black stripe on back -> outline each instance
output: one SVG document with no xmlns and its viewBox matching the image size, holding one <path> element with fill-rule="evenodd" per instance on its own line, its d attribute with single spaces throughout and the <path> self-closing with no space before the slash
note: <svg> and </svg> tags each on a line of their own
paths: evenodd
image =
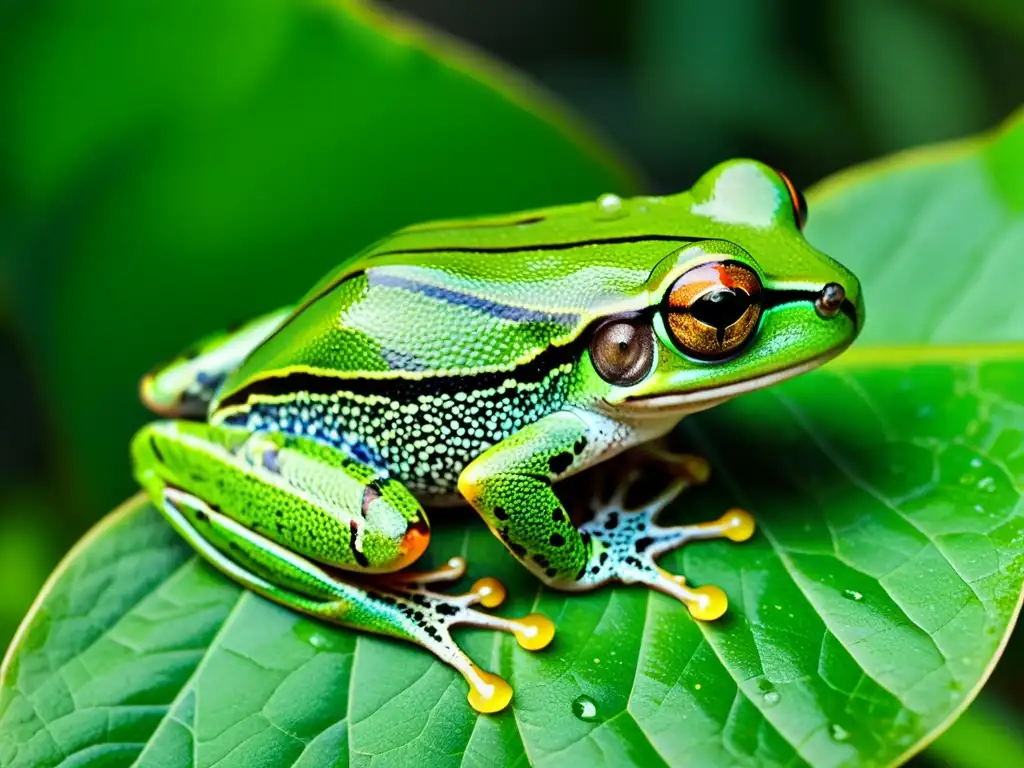
<svg viewBox="0 0 1024 768">
<path fill-rule="evenodd" d="M 555 368 L 577 360 L 589 337 L 589 333 L 584 333 L 568 345 L 548 347 L 532 360 L 511 370 L 458 375 L 436 374 L 413 378 L 398 375 L 385 378 L 344 378 L 299 372 L 256 380 L 226 397 L 219 405 L 217 410 L 246 405 L 252 396 L 282 396 L 300 392 L 316 395 L 330 396 L 342 393 L 366 396 L 375 395 L 401 402 L 414 400 L 421 395 L 477 391 L 498 388 L 510 380 L 520 383 L 540 383 Z"/>
<path fill-rule="evenodd" d="M 650 234 L 646 235 L 625 236 L 556 243 L 538 243 L 514 246 L 479 247 L 459 246 L 435 246 L 381 251 L 368 255 L 369 260 L 391 255 L 435 253 L 509 253 L 548 250 L 568 250 L 581 247 L 638 243 L 653 241 L 690 243 L 705 241 L 707 237 L 696 237 Z"/>
</svg>

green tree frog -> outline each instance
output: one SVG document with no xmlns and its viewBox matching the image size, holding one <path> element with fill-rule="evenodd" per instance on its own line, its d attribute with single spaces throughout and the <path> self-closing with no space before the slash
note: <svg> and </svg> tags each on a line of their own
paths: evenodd
<svg viewBox="0 0 1024 768">
<path fill-rule="evenodd" d="M 137 479 L 174 528 L 213 566 L 258 594 L 322 619 L 419 643 L 463 674 L 473 708 L 490 713 L 506 706 L 513 692 L 506 682 L 475 665 L 452 640 L 448 629 L 459 622 L 512 632 L 526 650 L 543 648 L 555 630 L 544 615 L 507 619 L 477 609 L 500 604 L 505 589 L 493 579 L 480 579 L 467 594 L 449 595 L 427 589 L 429 584 L 460 577 L 466 565 L 458 558 L 432 573 L 404 573 L 426 547 L 431 533 L 423 506 L 468 502 L 516 559 L 546 585 L 559 590 L 588 590 L 613 581 L 644 584 L 677 597 L 696 619 L 714 619 L 726 609 L 725 594 L 713 586 L 696 587 L 656 566 L 656 557 L 693 539 L 723 537 L 742 542 L 754 532 L 752 517 L 737 509 L 710 523 L 671 527 L 657 526 L 654 514 L 683 487 L 706 476 L 706 464 L 694 457 L 679 458 L 675 481 L 654 503 L 637 511 L 612 502 L 592 520 L 575 525 L 553 488 L 557 481 L 666 434 L 685 416 L 814 368 L 849 346 L 865 319 L 860 287 L 852 273 L 808 244 L 801 232 L 807 212 L 803 199 L 784 175 L 754 160 L 733 160 L 711 169 L 688 191 L 671 196 L 624 199 L 608 194 L 595 201 L 500 216 L 414 225 L 383 239 L 323 278 L 295 305 L 207 339 L 142 379 L 141 399 L 165 419 L 142 428 L 131 445 Z"/>
</svg>

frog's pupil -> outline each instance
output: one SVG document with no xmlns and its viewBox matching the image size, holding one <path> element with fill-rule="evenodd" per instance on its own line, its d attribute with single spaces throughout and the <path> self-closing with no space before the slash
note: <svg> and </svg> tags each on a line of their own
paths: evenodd
<svg viewBox="0 0 1024 768">
<path fill-rule="evenodd" d="M 719 329 L 724 329 L 736 322 L 750 306 L 750 297 L 744 292 L 723 288 L 719 288 L 702 296 L 692 304 L 689 311 L 694 318 L 706 325 Z"/>
</svg>

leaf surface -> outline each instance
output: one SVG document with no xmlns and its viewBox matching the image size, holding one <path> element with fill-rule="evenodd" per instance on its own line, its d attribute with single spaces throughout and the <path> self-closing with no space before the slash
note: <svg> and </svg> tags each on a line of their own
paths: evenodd
<svg viewBox="0 0 1024 768">
<path fill-rule="evenodd" d="M 510 678 L 517 692 L 511 710 L 497 716 L 478 716 L 466 705 L 464 681 L 453 671 L 412 646 L 320 625 L 236 588 L 194 559 L 147 503 L 130 502 L 85 540 L 45 591 L 7 662 L 0 692 L 0 763 L 39 766 L 103 755 L 106 764 L 174 765 L 333 764 L 503 764 L 526 758 L 540 765 L 600 763 L 735 765 L 884 765 L 923 742 L 968 702 L 990 669 L 1018 608 L 1024 568 L 1024 406 L 1018 385 L 1024 372 L 1020 348 L 986 359 L 943 361 L 941 349 L 905 368 L 896 349 L 889 365 L 835 367 L 744 398 L 684 423 L 679 443 L 710 458 L 717 473 L 708 486 L 688 491 L 668 513 L 670 519 L 706 519 L 737 503 L 755 511 L 761 533 L 748 544 L 698 543 L 662 560 L 697 584 L 718 583 L 731 597 L 731 611 L 722 621 L 699 625 L 668 597 L 627 586 L 575 596 L 541 590 L 474 518 L 440 513 L 429 555 L 436 564 L 455 554 L 469 555 L 472 576 L 498 575 L 511 590 L 510 615 L 537 609 L 554 618 L 559 631 L 550 650 L 530 655 L 505 636 L 465 632 L 466 648 L 480 663 Z"/>
</svg>

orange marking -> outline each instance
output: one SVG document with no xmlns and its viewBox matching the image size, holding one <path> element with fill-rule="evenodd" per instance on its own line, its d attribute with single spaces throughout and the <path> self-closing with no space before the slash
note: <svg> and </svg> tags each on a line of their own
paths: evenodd
<svg viewBox="0 0 1024 768">
<path fill-rule="evenodd" d="M 418 527 L 413 526 L 405 533 L 399 548 L 400 554 L 396 561 L 388 565 L 388 570 L 401 570 L 417 560 L 427 548 L 430 538 L 429 531 L 425 533 Z"/>
</svg>

